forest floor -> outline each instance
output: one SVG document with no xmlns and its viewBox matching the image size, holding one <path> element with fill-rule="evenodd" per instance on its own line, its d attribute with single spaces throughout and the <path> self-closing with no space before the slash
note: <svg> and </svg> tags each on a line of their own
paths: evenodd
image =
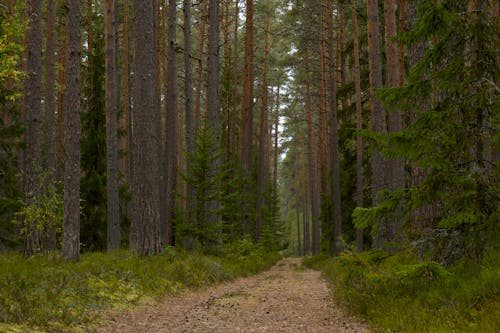
<svg viewBox="0 0 500 333">
<path fill-rule="evenodd" d="M 306 332 L 316 333 L 325 332 L 333 333 L 337 332 L 362 333 L 368 332 L 368 327 L 355 319 L 346 315 L 339 305 L 334 303 L 331 292 L 319 272 L 301 266 L 301 259 L 295 258 L 284 259 L 266 272 L 204 289 L 188 291 L 166 298 L 160 302 L 111 314 L 109 320 L 99 328 L 98 332 L 106 333 L 113 332 L 127 333 L 146 332 L 154 333 L 167 332 L 177 333 L 186 332 Z"/>
</svg>

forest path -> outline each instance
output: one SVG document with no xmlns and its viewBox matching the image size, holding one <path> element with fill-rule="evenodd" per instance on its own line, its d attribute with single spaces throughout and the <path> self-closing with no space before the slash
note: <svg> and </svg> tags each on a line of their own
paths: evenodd
<svg viewBox="0 0 500 333">
<path fill-rule="evenodd" d="M 301 258 L 288 258 L 282 260 L 268 271 L 252 276 L 200 290 L 190 291 L 169 297 L 158 303 L 130 310 L 114 315 L 109 322 L 100 328 L 99 332 L 142 333 L 179 332 L 229 332 L 309 332 L 313 333 L 328 332 L 367 332 L 366 326 L 345 315 L 339 306 L 332 302 L 331 292 L 318 272 L 301 266 Z"/>
</svg>

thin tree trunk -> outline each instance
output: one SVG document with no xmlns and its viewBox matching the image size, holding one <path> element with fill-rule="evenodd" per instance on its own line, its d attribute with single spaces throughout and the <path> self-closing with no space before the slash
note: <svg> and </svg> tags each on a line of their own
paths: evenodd
<svg viewBox="0 0 500 333">
<path fill-rule="evenodd" d="M 273 182 L 276 193 L 278 189 L 278 152 L 279 146 L 278 148 L 279 129 L 280 107 L 280 83 L 278 83 L 276 99 L 276 113 L 274 131 L 274 154 L 273 177 Z"/>
<path fill-rule="evenodd" d="M 159 226 L 160 226 L 160 202 L 159 165 L 160 155 L 159 146 L 160 126 L 157 115 L 155 90 L 156 86 L 155 37 L 154 29 L 155 11 L 152 1 L 146 1 L 140 6 L 134 5 L 135 23 L 134 27 L 135 37 L 134 92 L 133 128 L 132 139 L 132 170 L 131 174 L 132 192 L 132 214 L 130 244 L 132 250 L 141 255 L 151 255 L 159 253 L 161 246 Z"/>
<path fill-rule="evenodd" d="M 296 210 L 296 219 L 297 239 L 297 251 L 298 256 L 302 256 L 303 254 L 301 247 L 300 224 L 300 206 L 301 202 L 299 186 L 299 179 L 300 178 L 296 177 L 296 200 L 295 204 Z"/>
<path fill-rule="evenodd" d="M 65 130 L 64 137 L 65 156 L 64 189 L 64 217 L 62 235 L 62 257 L 68 260 L 75 260 L 79 258 L 80 248 L 80 141 L 81 133 L 80 110 L 80 14 L 79 1 L 75 0 L 67 0 L 67 52 L 66 61 L 67 65 L 66 70 L 64 108 L 64 126 Z"/>
<path fill-rule="evenodd" d="M 42 166 L 40 148 L 41 93 L 42 45 L 41 19 L 42 5 L 42 0 L 29 0 L 27 4 L 27 16 L 29 19 L 29 29 L 27 33 L 26 58 L 26 71 L 27 75 L 24 88 L 24 101 L 26 125 L 25 137 L 26 143 L 26 148 L 24 169 L 25 177 L 25 201 L 26 205 L 39 206 L 40 188 L 40 171 Z M 25 226 L 26 230 L 25 239 L 25 254 L 30 255 L 42 251 L 42 232 L 36 223 L 27 222 Z"/>
<path fill-rule="evenodd" d="M 194 119 L 192 98 L 193 94 L 192 87 L 192 74 L 191 51 L 191 0 L 183 0 L 184 22 L 184 63 L 185 81 L 184 85 L 185 105 L 185 122 L 186 158 L 186 163 L 189 163 L 189 156 L 195 151 L 195 119 Z M 194 198 L 192 185 L 186 182 L 186 211 L 188 212 L 187 219 L 191 221 L 191 212 L 193 208 L 193 202 Z"/>
<path fill-rule="evenodd" d="M 330 91 L 330 124 L 331 128 L 329 142 L 331 151 L 331 158 L 329 167 L 330 171 L 331 179 L 333 207 L 332 211 L 333 227 L 333 237 L 330 241 L 330 248 L 334 254 L 340 253 L 342 246 L 341 242 L 342 230 L 341 198 L 340 183 L 340 164 L 338 124 L 337 107 L 337 98 L 336 75 L 335 71 L 336 67 L 334 46 L 333 41 L 333 10 L 329 1 L 327 7 L 328 12 L 327 23 L 328 39 L 330 39 L 329 47 L 330 63 L 329 81 Z"/>
<path fill-rule="evenodd" d="M 399 46 L 399 84 L 401 87 L 404 83 L 405 77 L 405 47 L 403 43 L 402 42 Z M 400 33 L 405 31 L 405 0 L 398 0 L 399 13 L 399 17 L 398 28 Z M 403 121 L 402 127 L 403 126 L 404 128 L 404 116 L 402 117 Z"/>
<path fill-rule="evenodd" d="M 120 127 L 124 134 L 120 139 L 120 149 L 123 153 L 123 156 L 121 157 L 119 162 L 120 172 L 123 178 L 123 183 L 130 184 L 130 138 L 131 134 L 130 113 L 131 109 L 130 96 L 130 23 L 129 0 L 124 0 L 124 12 L 123 43 L 124 53 L 123 76 L 123 102 L 124 100 L 123 109 L 123 115 L 120 119 Z"/>
<path fill-rule="evenodd" d="M 65 84 L 65 73 L 67 65 L 67 43 L 65 27 L 66 27 L 65 21 L 65 17 L 59 16 L 58 27 L 58 41 L 57 60 L 59 68 L 57 75 L 57 130 L 56 153 L 56 176 L 58 181 L 63 181 L 64 177 L 63 147 L 64 125 L 64 103 L 65 91 L 63 88 Z"/>
<path fill-rule="evenodd" d="M 253 135 L 253 108 L 254 86 L 253 59 L 254 55 L 253 50 L 253 25 L 254 7 L 253 0 L 246 0 L 246 7 L 245 39 L 244 60 L 243 82 L 242 101 L 242 127 L 241 158 L 242 168 L 246 176 L 250 175 L 252 168 L 252 157 Z"/>
<path fill-rule="evenodd" d="M 168 40 L 167 63 L 167 73 L 166 124 L 166 147 L 167 179 L 166 210 L 165 214 L 167 226 L 165 236 L 165 241 L 169 244 L 173 244 L 173 222 L 175 203 L 175 192 L 177 184 L 178 158 L 178 124 L 177 101 L 177 80 L 176 57 L 176 0 L 168 0 Z"/>
<path fill-rule="evenodd" d="M 106 176 L 107 186 L 107 250 L 110 252 L 120 247 L 121 239 L 119 202 L 118 181 L 118 142 L 117 131 L 118 127 L 117 120 L 117 99 L 118 95 L 117 84 L 116 44 L 116 37 L 115 24 L 116 16 L 115 9 L 116 5 L 115 0 L 105 0 L 104 6 L 105 34 L 105 95 L 106 123 L 106 160 L 107 172 Z"/>
<path fill-rule="evenodd" d="M 390 87 L 396 87 L 400 85 L 398 47 L 396 43 L 392 40 L 396 34 L 396 19 L 395 12 L 396 0 L 384 0 L 384 16 L 386 41 L 387 73 L 387 85 Z M 389 171 L 387 182 L 391 190 L 398 190 L 404 187 L 405 180 L 404 177 L 404 162 L 402 158 L 393 158 L 388 161 Z M 388 132 L 397 132 L 402 130 L 402 119 L 400 110 L 397 107 L 389 112 L 388 119 Z M 399 235 L 401 227 L 398 216 L 396 219 L 387 224 L 387 240 L 394 240 Z"/>
<path fill-rule="evenodd" d="M 354 53 L 355 94 L 356 104 L 356 128 L 361 131 L 363 122 L 362 116 L 361 85 L 360 62 L 359 37 L 356 4 L 356 0 L 351 0 L 351 7 L 353 31 Z M 363 207 L 364 204 L 363 199 L 363 141 L 362 136 L 358 134 L 356 137 L 356 186 L 355 199 L 357 207 Z M 363 229 L 359 228 L 356 232 L 356 244 L 358 252 L 363 251 Z"/>
<path fill-rule="evenodd" d="M 368 21 L 367 25 L 368 35 L 368 47 L 370 75 L 370 93 L 369 98 L 372 117 L 372 130 L 377 133 L 381 133 L 386 132 L 386 128 L 385 113 L 383 107 L 382 102 L 375 98 L 374 90 L 382 87 L 382 71 L 381 64 L 380 41 L 378 6 L 378 0 L 367 0 L 367 11 Z M 383 157 L 377 152 L 372 153 L 372 204 L 376 205 L 379 201 L 376 194 L 385 187 L 385 171 Z M 384 241 L 384 236 L 386 227 L 385 222 L 383 222 L 378 234 L 374 237 L 373 244 L 376 247 L 381 247 Z"/>
<path fill-rule="evenodd" d="M 317 190 L 316 173 L 317 168 L 316 165 L 315 153 L 313 141 L 313 130 L 312 105 L 310 87 L 310 62 L 309 55 L 306 54 L 304 61 L 305 61 L 306 79 L 305 78 L 306 92 L 306 108 L 307 130 L 307 163 L 309 179 L 309 189 L 311 204 L 312 232 L 312 254 L 315 255 L 319 252 L 320 231 L 319 233 L 319 203 Z"/>
<path fill-rule="evenodd" d="M 302 208 L 303 216 L 304 238 L 303 254 L 306 255 L 311 251 L 310 239 L 309 210 L 309 206 L 307 198 L 308 197 L 307 190 L 305 171 L 306 168 L 305 163 L 305 156 L 304 152 L 306 148 L 304 139 L 302 144 L 301 163 L 301 171 L 302 191 L 302 195 L 303 203 Z"/>
<path fill-rule="evenodd" d="M 238 35 L 239 1 L 235 1 L 235 9 L 233 37 L 234 41 L 233 48 L 233 55 L 232 78 L 232 109 L 234 120 L 232 124 L 233 127 L 231 131 L 234 137 L 231 142 L 230 151 L 233 156 L 233 165 L 236 165 L 237 160 L 241 161 L 241 155 L 237 152 L 241 151 L 238 143 L 241 142 L 241 135 L 237 129 L 237 123 L 240 124 L 241 115 L 238 111 L 238 84 L 239 86 L 238 77 L 238 57 L 239 53 L 238 46 Z"/>
<path fill-rule="evenodd" d="M 208 2 L 210 0 L 202 0 L 202 13 L 199 34 L 200 41 L 199 42 L 199 55 L 197 77 L 196 93 L 195 104 L 195 134 L 199 133 L 200 128 L 201 124 L 201 99 L 203 76 L 203 62 L 204 56 L 205 38 L 206 16 L 207 18 Z"/>
<path fill-rule="evenodd" d="M 44 130 L 44 145 L 45 161 L 44 166 L 50 174 L 48 181 L 49 184 L 54 184 L 56 168 L 56 98 L 55 84 L 56 80 L 56 36 L 56 10 L 54 0 L 47 0 L 46 44 L 45 67 L 46 74 L 45 79 L 45 95 Z M 50 251 L 57 249 L 56 229 L 56 225 L 50 225 L 45 240 L 44 248 Z"/>
<path fill-rule="evenodd" d="M 264 192 L 267 180 L 269 170 L 266 164 L 266 150 L 268 138 L 268 98 L 267 75 L 267 61 L 269 49 L 269 44 L 268 40 L 269 36 L 269 24 L 270 20 L 268 15 L 266 14 L 264 26 L 264 48 L 262 76 L 262 85 L 261 89 L 262 101 L 260 113 L 260 124 L 259 147 L 259 161 L 258 168 L 257 191 L 257 203 L 256 212 L 257 216 L 256 221 L 255 239 L 259 242 L 261 235 L 264 221 L 263 220 L 263 215 L 262 211 L 264 206 Z"/>
</svg>

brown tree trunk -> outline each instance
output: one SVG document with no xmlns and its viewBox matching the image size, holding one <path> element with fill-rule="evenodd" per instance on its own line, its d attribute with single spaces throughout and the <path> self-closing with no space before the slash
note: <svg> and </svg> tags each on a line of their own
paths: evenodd
<svg viewBox="0 0 500 333">
<path fill-rule="evenodd" d="M 387 73 L 387 85 L 390 87 L 396 87 L 400 85 L 398 45 L 392 40 L 396 34 L 396 19 L 395 12 L 396 0 L 384 0 L 384 16 L 386 41 Z M 403 188 L 405 183 L 404 174 L 404 162 L 402 158 L 395 158 L 388 161 L 389 172 L 386 182 L 391 190 L 397 190 Z M 402 119 L 400 110 L 396 108 L 389 112 L 388 119 L 388 132 L 398 132 L 402 130 Z M 397 216 L 396 219 L 387 224 L 387 240 L 396 240 L 395 237 L 400 238 L 401 223 L 398 222 Z"/>
<path fill-rule="evenodd" d="M 201 110 L 201 99 L 203 76 L 203 61 L 204 57 L 205 37 L 205 31 L 206 21 L 208 6 L 208 0 L 202 0 L 202 11 L 200 27 L 199 34 L 199 55 L 197 77 L 196 91 L 195 106 L 195 133 L 198 134 L 201 124 L 201 117 L 202 119 Z"/>
<path fill-rule="evenodd" d="M 166 197 L 166 206 L 165 217 L 168 221 L 161 221 L 161 223 L 166 223 L 165 241 L 169 244 L 173 244 L 173 221 L 175 205 L 175 192 L 177 184 L 178 158 L 178 124 L 177 101 L 177 80 L 176 57 L 176 0 L 168 0 L 168 38 L 167 65 L 167 83 L 166 112 L 166 164 L 167 162 L 166 185 L 167 190 Z"/>
<path fill-rule="evenodd" d="M 329 1 L 327 7 L 328 12 L 327 21 L 327 27 L 329 43 L 330 68 L 329 77 L 330 95 L 329 93 L 330 109 L 330 132 L 329 143 L 331 151 L 331 156 L 329 168 L 331 179 L 332 192 L 333 233 L 333 237 L 329 239 L 330 245 L 331 253 L 338 254 L 342 248 L 341 240 L 342 232 L 341 195 L 340 184 L 340 162 L 338 125 L 337 106 L 337 98 L 336 75 L 335 71 L 336 67 L 335 54 L 333 40 L 333 10 Z"/>
<path fill-rule="evenodd" d="M 183 0 L 184 22 L 184 64 L 185 80 L 184 85 L 185 107 L 185 129 L 186 151 L 185 155 L 186 163 L 189 163 L 189 156 L 195 151 L 195 121 L 193 112 L 192 93 L 193 95 L 192 86 L 192 74 L 191 51 L 191 0 Z M 193 189 L 190 183 L 186 183 L 186 209 L 188 213 L 187 218 L 189 221 L 191 218 L 191 212 L 193 208 Z"/>
<path fill-rule="evenodd" d="M 302 207 L 303 220 L 304 234 L 303 232 L 304 237 L 303 254 L 306 255 L 311 251 L 310 237 L 309 210 L 309 204 L 307 198 L 308 197 L 306 180 L 305 171 L 306 167 L 305 155 L 304 153 L 306 149 L 305 141 L 304 139 L 302 143 L 301 164 L 301 168 L 302 198 L 303 202 Z"/>
<path fill-rule="evenodd" d="M 151 255 L 159 253 L 161 247 L 159 225 L 160 227 L 160 204 L 159 163 L 160 155 L 159 146 L 160 126 L 157 115 L 157 100 L 155 95 L 156 83 L 156 78 L 154 18 L 155 9 L 152 1 L 143 1 L 140 6 L 136 1 L 134 8 L 135 55 L 134 76 L 134 109 L 132 113 L 133 118 L 131 178 L 132 188 L 132 214 L 130 244 L 130 249 L 141 255 Z"/>
<path fill-rule="evenodd" d="M 361 131 L 363 122 L 362 116 L 361 85 L 360 63 L 359 37 L 356 4 L 356 0 L 351 0 L 351 7 L 353 31 L 354 53 L 354 68 L 356 111 L 356 128 Z M 355 199 L 357 207 L 363 207 L 364 204 L 363 199 L 363 141 L 362 136 L 358 134 L 356 137 L 356 186 Z M 357 229 L 356 236 L 356 245 L 359 252 L 363 251 L 363 229 Z"/>
<path fill-rule="evenodd" d="M 56 167 L 56 120 L 55 116 L 56 112 L 56 93 L 55 89 L 56 73 L 56 25 L 56 8 L 54 0 L 47 0 L 46 44 L 45 67 L 46 74 L 45 79 L 45 95 L 44 130 L 44 149 L 45 159 L 44 166 L 50 174 L 48 180 L 50 184 L 54 184 Z M 49 251 L 56 250 L 57 246 L 56 231 L 56 226 L 50 224 L 44 244 L 44 248 Z"/>
<path fill-rule="evenodd" d="M 299 182 L 299 178 L 296 174 L 296 200 L 295 204 L 296 212 L 296 218 L 297 238 L 297 251 L 298 256 L 302 256 L 303 254 L 301 246 L 301 235 L 300 231 L 301 227 L 300 222 L 300 208 L 301 202 L 302 200 L 300 195 L 301 191 L 299 189 L 300 187 Z"/>
<path fill-rule="evenodd" d="M 238 77 L 238 56 L 239 52 L 238 47 L 238 35 L 239 1 L 235 1 L 234 27 L 233 34 L 234 43 L 233 46 L 233 55 L 232 78 L 232 111 L 234 119 L 233 123 L 231 125 L 234 127 L 230 131 L 234 137 L 231 142 L 230 151 L 233 156 L 233 163 L 235 166 L 237 160 L 241 161 L 241 157 L 238 152 L 240 151 L 238 143 L 241 141 L 241 135 L 237 129 L 237 123 L 240 123 L 240 117 L 238 105 L 238 84 L 239 86 Z"/>
<path fill-rule="evenodd" d="M 275 191 L 277 191 L 278 183 L 278 154 L 279 146 L 278 148 L 279 129 L 280 107 L 280 90 L 281 88 L 280 83 L 278 83 L 276 99 L 276 113 L 274 131 L 274 154 L 273 177 L 273 182 L 275 189 Z"/>
<path fill-rule="evenodd" d="M 123 73 L 123 115 L 120 119 L 120 127 L 124 134 L 120 139 L 120 149 L 124 155 L 120 159 L 119 164 L 120 172 L 123 178 L 123 183 L 130 184 L 130 138 L 131 134 L 130 113 L 131 109 L 130 96 L 130 23 L 129 0 L 124 0 L 124 4 L 123 43 L 124 54 Z"/>
<path fill-rule="evenodd" d="M 80 109 L 80 14 L 79 1 L 75 0 L 67 0 L 67 23 L 66 27 L 67 35 L 67 52 L 66 61 L 67 65 L 66 70 L 64 108 L 64 146 L 65 150 L 64 173 L 64 217 L 62 233 L 62 257 L 68 260 L 75 260 L 79 258 L 80 248 L 80 140 L 81 132 Z"/>
<path fill-rule="evenodd" d="M 105 98 L 106 120 L 106 160 L 107 172 L 106 176 L 107 186 L 107 251 L 110 252 L 120 247 L 121 239 L 118 182 L 118 142 L 117 131 L 118 127 L 117 120 L 117 100 L 118 94 L 117 85 L 116 40 L 115 22 L 116 18 L 115 8 L 116 6 L 115 0 L 105 0 L 104 4 L 105 38 Z"/>
<path fill-rule="evenodd" d="M 40 189 L 40 173 L 42 166 L 40 148 L 41 93 L 42 45 L 41 19 L 42 5 L 42 0 L 29 0 L 27 3 L 27 16 L 29 19 L 29 29 L 27 33 L 26 54 L 26 71 L 27 75 L 24 86 L 24 108 L 26 129 L 25 134 L 26 147 L 24 168 L 25 184 L 25 204 L 35 206 L 39 205 Z M 42 232 L 36 223 L 26 223 L 25 246 L 24 250 L 26 255 L 30 255 L 42 251 Z"/>
<path fill-rule="evenodd" d="M 254 86 L 253 61 L 253 25 L 254 7 L 253 0 L 246 0 L 246 7 L 245 39 L 244 60 L 243 82 L 242 101 L 242 123 L 241 162 L 244 173 L 247 177 L 251 173 L 252 167 L 252 156 L 253 134 L 253 108 Z"/>
<path fill-rule="evenodd" d="M 263 220 L 264 193 L 269 171 L 266 161 L 266 153 L 267 143 L 269 139 L 268 136 L 268 98 L 267 75 L 267 61 L 269 49 L 269 45 L 268 41 L 269 35 L 269 24 L 270 20 L 268 15 L 266 14 L 264 26 L 264 48 L 262 76 L 262 85 L 261 89 L 262 101 L 260 113 L 260 123 L 259 146 L 259 154 L 257 188 L 256 226 L 255 235 L 256 242 L 260 240 L 264 221 Z"/>
<path fill-rule="evenodd" d="M 378 5 L 378 0 L 367 0 L 367 11 L 368 21 L 367 25 L 368 35 L 368 47 L 370 75 L 370 95 L 369 95 L 372 118 L 372 130 L 377 133 L 381 133 L 386 132 L 386 128 L 385 113 L 383 107 L 382 102 L 375 98 L 374 90 L 382 87 L 382 69 L 381 64 L 380 41 Z M 385 187 L 385 174 L 384 161 L 379 152 L 372 153 L 372 204 L 376 205 L 379 201 L 376 194 Z M 381 247 L 384 241 L 384 236 L 386 229 L 385 223 L 382 223 L 378 234 L 374 237 L 373 244 L 376 247 Z"/>
<path fill-rule="evenodd" d="M 306 76 L 305 82 L 306 88 L 306 109 L 307 131 L 307 154 L 309 182 L 309 191 L 311 203 L 312 233 L 312 254 L 316 255 L 319 251 L 320 232 L 319 227 L 319 200 L 317 188 L 316 175 L 316 171 L 317 171 L 315 155 L 313 132 L 312 105 L 310 87 L 311 83 L 310 76 L 310 59 L 307 53 L 304 60 L 305 64 Z"/>
<path fill-rule="evenodd" d="M 56 176 L 59 181 L 63 181 L 64 175 L 63 139 L 64 133 L 64 101 L 65 91 L 63 87 L 65 86 L 65 73 L 67 65 L 67 46 L 65 17 L 59 15 L 58 20 L 58 27 L 57 29 L 58 33 L 57 60 L 59 68 L 57 75 L 57 86 L 58 87 L 57 94 L 57 130 L 56 153 Z"/>
</svg>

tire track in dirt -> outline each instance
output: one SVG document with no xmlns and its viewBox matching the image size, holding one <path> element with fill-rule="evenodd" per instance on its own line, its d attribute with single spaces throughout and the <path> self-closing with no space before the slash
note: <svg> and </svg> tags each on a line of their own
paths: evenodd
<svg viewBox="0 0 500 333">
<path fill-rule="evenodd" d="M 332 300 L 331 292 L 319 272 L 308 269 L 301 266 L 301 258 L 288 258 L 281 261 L 269 270 L 254 276 L 240 279 L 202 290 L 189 291 L 175 296 L 171 296 L 158 303 L 129 310 L 113 315 L 107 323 L 99 328 L 98 332 L 145 333 L 218 332 L 288 332 L 335 333 L 368 332 L 367 326 L 346 315 Z"/>
</svg>

